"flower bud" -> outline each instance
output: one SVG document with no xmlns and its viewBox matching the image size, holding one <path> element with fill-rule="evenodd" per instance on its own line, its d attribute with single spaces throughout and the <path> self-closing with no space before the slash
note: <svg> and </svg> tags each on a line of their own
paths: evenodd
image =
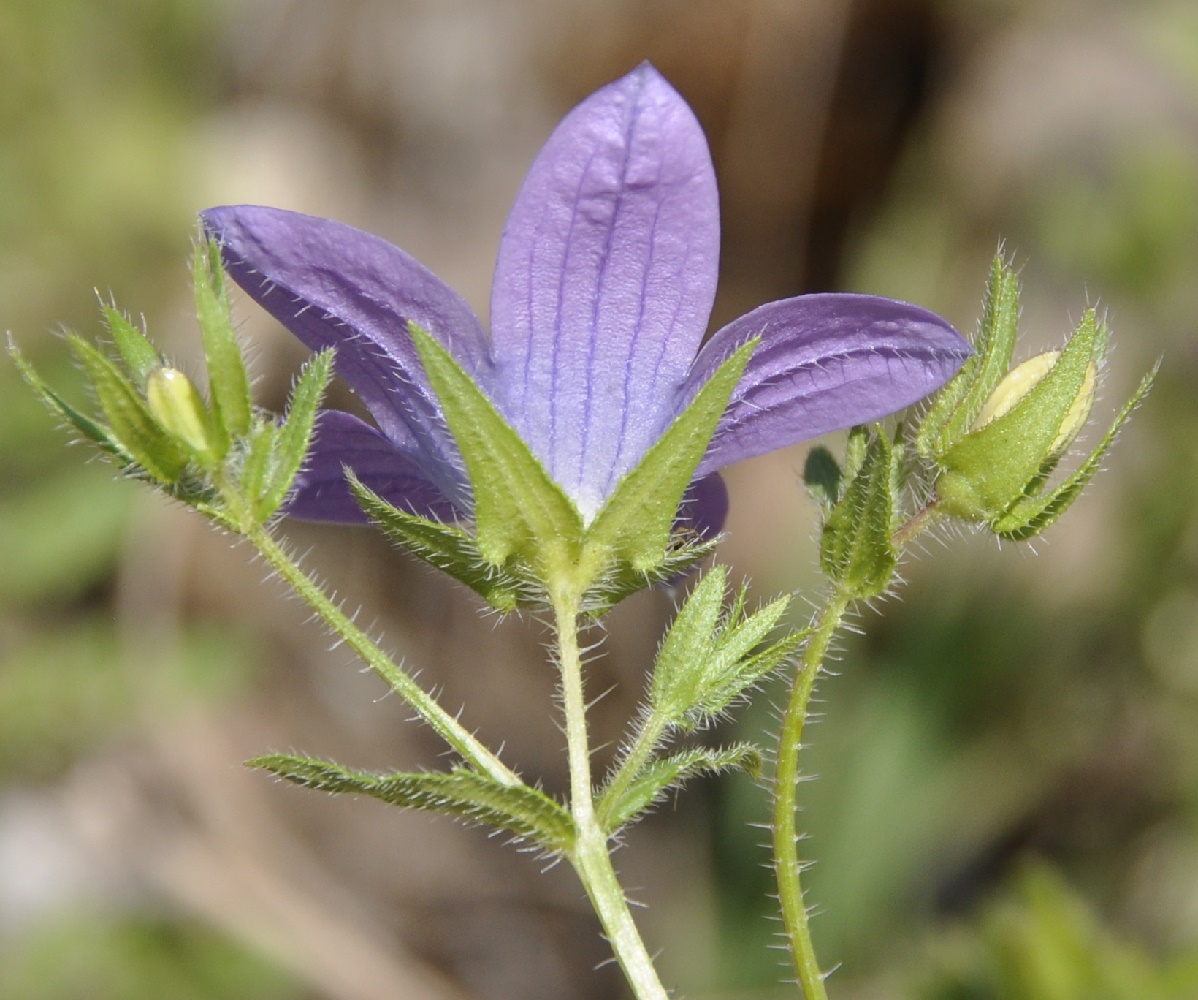
<svg viewBox="0 0 1198 1000">
<path fill-rule="evenodd" d="M 1032 357 L 1006 374 L 986 400 L 971 426 L 971 431 L 977 431 L 1006 414 L 1028 394 L 1053 367 L 1060 355 L 1059 351 L 1050 351 Z M 1095 396 L 1098 369 L 1092 361 L 1087 367 L 1082 385 L 1062 419 L 1056 436 L 1049 449 L 1051 456 L 1059 457 L 1073 442 L 1088 418 Z"/>
<path fill-rule="evenodd" d="M 165 429 L 181 441 L 201 464 L 208 466 L 215 464 L 216 452 L 212 438 L 208 411 L 198 392 L 185 374 L 174 368 L 160 367 L 149 374 L 146 385 L 146 399 L 151 411 Z"/>
<path fill-rule="evenodd" d="M 1098 444 L 1075 470 L 1050 487 L 1049 477 L 1086 422 L 1094 400 L 1098 368 L 1105 354 L 1108 330 L 1090 309 L 1063 350 L 1035 356 L 998 379 L 963 434 L 949 438 L 945 447 L 931 455 L 938 468 L 935 487 L 940 512 L 982 525 L 1002 538 L 1018 540 L 1034 537 L 1056 520 L 1078 496 L 1095 473 L 1118 432 L 1150 387 L 1154 372 L 1147 375 Z"/>
</svg>

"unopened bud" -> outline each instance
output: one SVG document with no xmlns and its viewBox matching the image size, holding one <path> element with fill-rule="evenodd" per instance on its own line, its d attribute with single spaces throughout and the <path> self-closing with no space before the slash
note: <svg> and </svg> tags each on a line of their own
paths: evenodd
<svg viewBox="0 0 1198 1000">
<path fill-rule="evenodd" d="M 210 465 L 215 455 L 211 434 L 208 411 L 198 392 L 185 374 L 174 368 L 160 367 L 149 374 L 146 385 L 146 398 L 151 411 L 164 427 L 184 444 L 203 465 Z"/>
<path fill-rule="evenodd" d="M 1032 357 L 1006 374 L 987 399 L 972 424 L 971 431 L 979 430 L 1007 413 L 1027 395 L 1053 367 L 1060 355 L 1058 351 L 1050 351 Z M 1050 454 L 1058 456 L 1069 447 L 1087 420 L 1095 397 L 1097 377 L 1097 367 L 1091 362 L 1087 367 L 1083 384 L 1063 417 L 1050 449 Z"/>
</svg>

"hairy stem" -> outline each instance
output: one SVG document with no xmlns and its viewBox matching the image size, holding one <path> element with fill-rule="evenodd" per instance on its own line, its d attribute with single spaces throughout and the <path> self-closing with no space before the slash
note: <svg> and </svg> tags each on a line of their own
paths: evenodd
<svg viewBox="0 0 1198 1000">
<path fill-rule="evenodd" d="M 569 857 L 583 884 L 603 927 L 614 954 L 638 1000 L 667 1000 L 667 994 L 658 977 L 650 956 L 635 924 L 627 900 L 611 861 L 608 838 L 597 817 L 594 803 L 581 654 L 578 641 L 579 619 L 578 595 L 558 593 L 553 599 L 571 786 L 571 808 L 576 828 L 576 842 Z"/>
<path fill-rule="evenodd" d="M 341 639 L 381 678 L 420 715 L 422 719 L 472 766 L 495 781 L 512 787 L 521 784 L 521 780 L 467 730 L 426 691 L 371 640 L 327 595 L 324 591 L 285 551 L 264 527 L 256 527 L 246 531 L 246 536 L 269 563 L 317 615 L 330 631 Z"/>
<path fill-rule="evenodd" d="M 801 881 L 803 865 L 798 856 L 797 811 L 797 791 L 803 731 L 811 696 L 830 642 L 850 602 L 848 597 L 837 593 L 829 600 L 816 621 L 798 669 L 782 721 L 774 780 L 773 843 L 775 869 L 784 927 L 797 977 L 807 1000 L 828 1000 L 823 977 L 815 954 Z"/>
<path fill-rule="evenodd" d="M 905 550 L 912 541 L 934 524 L 941 515 L 939 499 L 933 498 L 914 514 L 892 534 L 891 540 L 893 547 L 900 553 Z"/>
</svg>

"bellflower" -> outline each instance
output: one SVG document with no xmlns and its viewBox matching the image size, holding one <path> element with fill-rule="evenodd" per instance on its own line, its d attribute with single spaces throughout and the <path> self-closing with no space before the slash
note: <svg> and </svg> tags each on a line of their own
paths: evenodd
<svg viewBox="0 0 1198 1000">
<path fill-rule="evenodd" d="M 712 162 L 702 130 L 687 104 L 656 70 L 646 63 L 575 108 L 554 131 L 523 183 L 501 239 L 492 293 L 490 338 L 464 299 L 407 254 L 380 238 L 336 222 L 258 206 L 219 207 L 201 214 L 206 231 L 220 243 L 227 270 L 245 291 L 313 351 L 335 346 L 337 371 L 359 395 L 376 427 L 346 412 L 326 410 L 288 509 L 294 517 L 336 521 L 362 521 L 342 471 L 348 466 L 364 484 L 395 505 L 437 519 L 471 514 L 473 500 L 465 468 L 409 332 L 409 323 L 429 331 L 489 398 L 588 522 L 724 361 L 747 340 L 760 338 L 692 480 L 684 515 L 706 533 L 720 530 L 728 501 L 718 468 L 851 424 L 871 421 L 911 404 L 946 382 L 972 353 L 950 324 L 922 308 L 884 298 L 852 294 L 813 294 L 767 303 L 717 331 L 701 349 L 716 289 L 719 245 L 718 199 Z"/>
</svg>

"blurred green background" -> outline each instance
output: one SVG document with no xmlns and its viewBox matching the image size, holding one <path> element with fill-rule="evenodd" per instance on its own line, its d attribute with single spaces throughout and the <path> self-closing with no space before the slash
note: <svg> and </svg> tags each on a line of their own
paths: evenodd
<svg viewBox="0 0 1198 1000">
<path fill-rule="evenodd" d="M 802 793 L 816 934 L 838 1000 L 1194 1000 L 1198 995 L 1198 507 L 1198 12 L 1189 0 L 605 0 L 225 0 L 6 0 L 0 7 L 0 325 L 72 400 L 83 394 L 56 330 L 98 331 L 97 295 L 130 310 L 186 369 L 198 368 L 186 263 L 199 208 L 249 200 L 341 218 L 400 243 L 484 310 L 498 232 L 524 170 L 554 123 L 577 99 L 650 57 L 693 104 L 711 138 L 723 197 L 724 261 L 716 324 L 762 301 L 804 291 L 847 288 L 916 300 L 972 330 L 989 261 L 1002 238 L 1024 275 L 1024 356 L 1059 343 L 1088 303 L 1105 309 L 1116 335 L 1098 419 L 1108 419 L 1158 355 L 1163 375 L 1087 496 L 1033 550 L 962 533 L 909 562 L 901 598 L 863 612 L 824 684 Z M 298 749 L 371 768 L 436 766 L 438 748 L 230 542 L 75 449 L 5 362 L 0 362 L 0 1000 L 603 998 L 624 996 L 575 882 L 473 829 L 278 787 L 238 763 L 266 749 Z M 696 787 L 634 830 L 619 858 L 668 982 L 695 999 L 786 997 L 770 908 L 762 790 L 732 779 Z M 564 788 L 549 669 L 535 623 L 483 619 L 471 597 L 393 553 L 367 532 L 287 527 L 318 571 L 520 768 Z M 760 589 L 814 591 L 814 514 L 799 485 L 804 447 L 732 469 L 733 511 L 723 557 Z M 596 731 L 617 739 L 674 598 L 658 592 L 619 609 L 592 690 L 619 685 L 596 709 Z M 246 303 L 240 308 L 263 405 L 280 407 L 302 351 Z M 745 732 L 774 724 L 765 698 L 736 724 Z"/>
</svg>

